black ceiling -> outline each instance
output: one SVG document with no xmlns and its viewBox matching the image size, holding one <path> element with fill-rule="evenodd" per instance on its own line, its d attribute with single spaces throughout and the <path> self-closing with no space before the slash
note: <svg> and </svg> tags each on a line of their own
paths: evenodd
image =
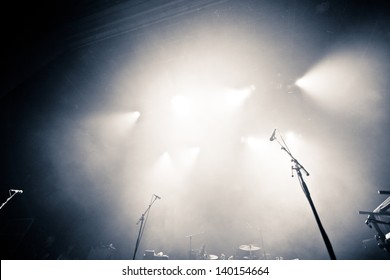
<svg viewBox="0 0 390 280">
<path fill-rule="evenodd" d="M 93 44 L 127 34 L 138 32 L 148 32 L 149 29 L 164 25 L 177 23 L 179 19 L 188 18 L 208 12 L 218 16 L 223 15 L 229 17 L 229 10 L 240 9 L 249 13 L 255 13 L 260 18 L 272 19 L 274 26 L 281 25 L 281 29 L 286 37 L 298 36 L 296 40 L 300 39 L 298 33 L 301 26 L 318 25 L 318 34 L 314 35 L 313 40 L 319 40 L 319 44 L 325 44 L 343 36 L 347 33 L 356 30 L 370 33 L 374 37 L 380 37 L 386 42 L 390 41 L 388 13 L 388 5 L 382 1 L 370 1 L 366 0 L 352 1 L 347 0 L 337 1 L 285 0 L 271 1 L 247 0 L 243 1 L 223 0 L 206 0 L 188 1 L 184 0 L 166 1 L 150 0 L 144 1 L 108 0 L 90 1 L 86 0 L 78 1 L 9 1 L 1 6 L 5 16 L 1 18 L 2 32 L 2 60 L 3 70 L 0 97 L 11 91 L 36 71 L 59 56 L 74 49 Z"/>
</svg>

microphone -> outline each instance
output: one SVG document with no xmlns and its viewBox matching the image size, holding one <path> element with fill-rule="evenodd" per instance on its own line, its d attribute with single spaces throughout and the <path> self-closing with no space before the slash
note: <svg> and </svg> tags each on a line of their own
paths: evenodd
<svg viewBox="0 0 390 280">
<path fill-rule="evenodd" d="M 276 129 L 275 128 L 270 138 L 270 141 L 274 141 L 276 139 L 275 134 L 276 133 Z"/>
<path fill-rule="evenodd" d="M 157 199 L 161 199 L 161 197 L 155 194 L 153 194 Z"/>
<path fill-rule="evenodd" d="M 23 193 L 23 190 L 14 189 L 11 189 L 9 190 L 17 193 Z"/>
</svg>

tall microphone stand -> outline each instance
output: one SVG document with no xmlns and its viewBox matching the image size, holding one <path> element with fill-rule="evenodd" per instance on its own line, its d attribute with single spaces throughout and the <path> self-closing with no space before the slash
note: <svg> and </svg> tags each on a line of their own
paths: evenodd
<svg viewBox="0 0 390 280">
<path fill-rule="evenodd" d="M 155 195 L 153 195 L 151 201 L 149 205 L 136 224 L 140 224 L 139 230 L 137 238 L 134 252 L 133 256 L 133 260 L 135 260 L 136 256 L 141 240 L 144 230 L 149 213 L 151 208 L 154 203 L 159 197 L 158 197 Z"/>
<path fill-rule="evenodd" d="M 2 205 L 0 207 L 0 211 L 14 196 L 18 193 L 22 193 L 22 191 L 9 190 L 10 196 L 11 197 L 8 197 L 6 201 L 2 203 Z M 11 191 L 13 191 L 13 194 L 11 194 Z"/>
<path fill-rule="evenodd" d="M 307 171 L 290 152 L 286 144 L 285 145 L 284 147 L 275 136 L 274 133 L 270 139 L 270 141 L 272 141 L 276 139 L 279 144 L 280 145 L 282 150 L 284 150 L 291 158 L 291 162 L 295 165 L 291 167 L 293 171 L 295 170 L 297 174 L 301 187 L 309 203 L 320 231 L 329 254 L 331 260 L 336 260 L 336 257 L 334 252 L 330 241 L 323 227 L 311 197 L 308 187 L 303 178 L 301 170 L 305 172 L 306 176 L 310 175 Z"/>
</svg>

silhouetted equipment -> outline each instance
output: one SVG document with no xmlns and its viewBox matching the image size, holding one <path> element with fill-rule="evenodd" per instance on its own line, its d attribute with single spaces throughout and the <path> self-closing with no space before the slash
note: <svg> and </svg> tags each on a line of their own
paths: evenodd
<svg viewBox="0 0 390 280">
<path fill-rule="evenodd" d="M 111 243 L 107 245 L 103 245 L 101 244 L 97 246 L 92 247 L 89 252 L 87 259 L 90 260 L 111 260 L 116 259 L 116 249 L 112 243 Z"/>
<path fill-rule="evenodd" d="M 166 255 L 161 252 L 160 252 L 156 254 L 154 250 L 145 250 L 143 257 L 143 260 L 169 260 L 169 256 Z"/>
<path fill-rule="evenodd" d="M 5 202 L 2 203 L 0 207 L 0 211 L 17 193 L 18 193 L 22 194 L 23 192 L 23 190 L 15 189 L 10 189 L 9 192 L 10 195 Z"/>
<path fill-rule="evenodd" d="M 256 260 L 261 259 L 262 255 L 263 255 L 261 251 L 261 247 L 257 245 L 251 244 L 247 245 L 240 245 L 238 249 L 235 254 L 234 259 L 243 260 Z"/>
<path fill-rule="evenodd" d="M 369 211 L 359 211 L 359 214 L 364 214 L 368 215 L 368 216 L 365 222 L 370 228 L 374 228 L 377 233 L 375 237 L 378 242 L 379 248 L 383 249 L 389 253 L 390 253 L 390 196 L 385 199 L 382 203 L 371 212 Z M 378 194 L 390 195 L 390 191 L 378 191 Z"/>
<path fill-rule="evenodd" d="M 136 224 L 140 224 L 139 230 L 137 238 L 133 256 L 133 260 L 137 259 L 136 258 L 136 255 L 142 238 L 146 223 L 148 219 L 149 214 L 152 206 L 157 199 L 161 199 L 162 198 L 158 196 L 154 194 L 153 194 L 149 205 Z"/>
<path fill-rule="evenodd" d="M 195 249 L 192 249 L 192 238 L 195 236 L 203 234 L 205 232 L 200 232 L 198 233 L 192 234 L 185 236 L 185 238 L 189 238 L 189 253 L 188 255 L 190 260 L 197 260 L 201 259 L 201 253 L 202 249 L 204 250 L 205 247 L 203 247 L 203 248 L 199 250 Z"/>
<path fill-rule="evenodd" d="M 218 256 L 213 254 L 209 254 L 206 250 L 206 245 L 204 245 L 199 249 L 191 249 L 189 252 L 189 259 L 192 260 L 218 260 L 219 258 Z M 221 257 L 223 255 L 222 253 Z"/>
<path fill-rule="evenodd" d="M 251 245 L 242 245 L 238 248 L 241 250 L 251 252 L 260 250 L 261 248 L 255 245 L 249 244 Z"/>
<path fill-rule="evenodd" d="M 211 255 L 206 255 L 206 260 L 217 260 L 220 258 L 216 255 L 210 254 Z"/>
<path fill-rule="evenodd" d="M 302 190 L 304 193 L 308 201 L 316 221 L 326 247 L 331 260 L 336 260 L 336 256 L 329 238 L 323 226 L 316 209 L 307 185 L 302 175 L 302 170 L 307 176 L 311 175 L 309 173 L 303 166 L 292 154 L 284 140 L 280 134 L 283 144 L 279 141 L 275 133 L 279 130 L 275 129 L 270 139 L 270 141 L 276 140 L 284 151 L 289 155 L 293 164 L 292 168 L 292 172 L 295 170 Z M 294 173 L 292 173 L 292 177 L 294 177 Z"/>
</svg>

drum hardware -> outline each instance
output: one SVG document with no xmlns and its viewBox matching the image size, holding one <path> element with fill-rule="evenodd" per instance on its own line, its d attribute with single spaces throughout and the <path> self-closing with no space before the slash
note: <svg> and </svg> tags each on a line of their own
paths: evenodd
<svg viewBox="0 0 390 280">
<path fill-rule="evenodd" d="M 185 238 L 189 238 L 189 259 L 199 259 L 199 258 L 201 254 L 202 253 L 197 250 L 193 250 L 192 247 L 192 238 L 195 236 L 203 234 L 205 232 L 201 232 L 193 234 L 192 234 L 185 236 Z"/>
<path fill-rule="evenodd" d="M 210 254 L 212 255 L 207 255 L 206 258 L 208 260 L 217 260 L 220 258 L 216 255 L 214 255 Z"/>
<path fill-rule="evenodd" d="M 239 246 L 239 250 L 237 254 L 236 259 L 251 260 L 259 259 L 257 252 L 261 250 L 261 247 L 257 245 L 251 244 L 247 245 L 241 245 Z"/>
<path fill-rule="evenodd" d="M 261 248 L 255 245 L 251 244 L 249 245 L 242 245 L 238 248 L 241 250 L 250 252 L 255 251 L 257 251 L 261 249 Z"/>
<path fill-rule="evenodd" d="M 156 254 L 154 250 L 145 250 L 143 258 L 143 260 L 169 260 L 169 256 L 166 255 L 162 252 L 160 252 Z"/>
<path fill-rule="evenodd" d="M 375 236 L 375 238 L 378 243 L 378 247 L 385 250 L 386 252 L 390 253 L 390 196 L 389 196 L 378 206 L 372 211 L 359 211 L 359 214 L 369 215 L 364 223 L 370 228 L 375 229 L 377 233 Z M 378 190 L 378 194 L 385 195 L 390 195 L 389 191 Z"/>
</svg>

